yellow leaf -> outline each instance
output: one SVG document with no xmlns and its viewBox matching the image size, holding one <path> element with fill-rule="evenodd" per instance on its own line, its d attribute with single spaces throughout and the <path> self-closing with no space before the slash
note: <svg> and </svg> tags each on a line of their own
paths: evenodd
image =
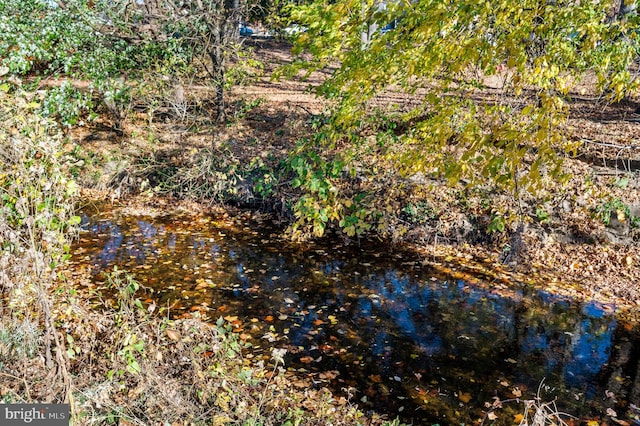
<svg viewBox="0 0 640 426">
<path fill-rule="evenodd" d="M 213 417 L 212 421 L 214 426 L 223 426 L 228 424 L 234 420 L 225 415 L 217 415 Z"/>
<path fill-rule="evenodd" d="M 516 414 L 514 417 L 514 423 L 520 424 L 524 418 L 523 414 Z"/>
</svg>

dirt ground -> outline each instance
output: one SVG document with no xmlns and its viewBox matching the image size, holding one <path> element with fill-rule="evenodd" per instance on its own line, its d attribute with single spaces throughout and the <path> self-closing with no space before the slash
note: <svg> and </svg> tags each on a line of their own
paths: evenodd
<svg viewBox="0 0 640 426">
<path fill-rule="evenodd" d="M 616 203 L 609 205 L 612 215 L 607 226 L 595 212 L 607 200 L 618 200 L 629 207 L 628 216 L 640 216 L 640 117 L 637 97 L 612 105 L 593 97 L 576 94 L 571 101 L 571 115 L 566 129 L 571 139 L 580 143 L 575 156 L 565 158 L 565 168 L 574 175 L 566 185 L 549 188 L 547 205 L 550 216 L 547 221 L 526 223 L 521 233 L 512 228 L 502 236 L 473 241 L 455 241 L 433 238 L 434 227 L 417 227 L 404 242 L 424 254 L 424 260 L 454 270 L 490 270 L 496 281 L 517 280 L 542 286 L 574 297 L 614 304 L 621 309 L 637 309 L 640 305 L 640 270 L 639 231 Z M 278 66 L 291 60 L 288 44 L 269 41 L 251 41 L 252 46 L 265 67 L 251 83 L 234 87 L 228 99 L 233 116 L 230 125 L 212 132 L 196 114 L 178 121 L 169 113 L 163 121 L 158 111 L 152 120 L 149 113 L 132 111 L 125 135 L 117 135 L 107 126 L 92 125 L 78 132 L 75 137 L 86 152 L 101 153 L 112 160 L 106 164 L 113 169 L 86 184 L 94 190 L 108 190 L 111 198 L 128 197 L 129 204 L 157 202 L 122 189 L 122 171 L 145 156 L 174 158 L 176 165 L 189 162 L 188 154 L 207 148 L 215 149 L 241 163 L 261 159 L 271 164 L 286 155 L 298 139 L 312 133 L 312 120 L 325 110 L 327 103 L 310 92 L 309 87 L 320 83 L 330 71 L 312 74 L 308 80 L 273 80 L 270 73 Z M 187 99 L 196 111 L 210 89 L 204 85 L 186 85 Z M 441 219 L 451 228 L 462 222 L 464 212 L 456 211 Z M 380 102 L 411 103 L 415 100 L 391 93 Z M 504 259 L 505 245 L 522 247 L 516 259 Z M 137 183 L 145 180 L 138 176 Z"/>
</svg>

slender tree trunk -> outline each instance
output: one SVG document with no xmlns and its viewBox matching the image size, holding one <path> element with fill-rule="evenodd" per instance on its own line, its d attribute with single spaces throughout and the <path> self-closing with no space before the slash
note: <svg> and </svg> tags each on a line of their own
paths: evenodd
<svg viewBox="0 0 640 426">
<path fill-rule="evenodd" d="M 216 104 L 216 121 L 223 124 L 226 120 L 225 103 L 224 89 L 225 69 L 226 63 L 224 55 L 224 50 L 221 45 L 219 45 L 214 47 L 210 55 L 213 63 L 214 77 L 214 83 L 216 92 L 215 96 Z"/>
<path fill-rule="evenodd" d="M 218 12 L 216 16 L 212 16 L 209 24 L 209 28 L 213 35 L 212 39 L 213 43 L 210 47 L 209 55 L 212 61 L 215 92 L 216 112 L 215 121 L 223 124 L 226 120 L 224 92 L 225 74 L 226 61 L 225 60 L 225 49 L 227 42 L 227 28 L 225 28 L 226 15 L 223 11 L 225 10 L 225 0 L 216 0 Z"/>
</svg>

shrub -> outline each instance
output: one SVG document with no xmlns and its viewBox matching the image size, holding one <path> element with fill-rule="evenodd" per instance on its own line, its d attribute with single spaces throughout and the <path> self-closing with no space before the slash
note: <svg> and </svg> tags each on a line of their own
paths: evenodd
<svg viewBox="0 0 640 426">
<path fill-rule="evenodd" d="M 59 281 L 57 274 L 60 265 L 67 259 L 69 238 L 79 221 L 79 217 L 73 215 L 73 204 L 77 186 L 74 181 L 67 178 L 61 158 L 62 137 L 55 124 L 37 114 L 38 103 L 31 93 L 19 92 L 12 97 L 0 90 L 0 119 L 3 123 L 0 132 L 0 286 L 3 298 L 0 307 L 0 349 L 4 362 L 3 369 L 16 378 L 29 373 L 26 365 L 32 362 L 39 363 L 40 354 L 50 369 L 56 363 L 56 379 L 48 387 L 48 398 L 64 398 L 68 387 L 67 364 L 62 350 L 63 346 L 54 323 L 52 293 Z"/>
</svg>

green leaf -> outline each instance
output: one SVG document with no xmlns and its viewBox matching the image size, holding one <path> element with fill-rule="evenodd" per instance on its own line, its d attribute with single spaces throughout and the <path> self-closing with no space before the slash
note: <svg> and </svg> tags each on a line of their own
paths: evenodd
<svg viewBox="0 0 640 426">
<path fill-rule="evenodd" d="M 67 223 L 69 224 L 67 225 L 74 226 L 79 225 L 81 222 L 81 217 L 76 215 L 75 215 L 70 218 L 69 219 Z"/>
</svg>

